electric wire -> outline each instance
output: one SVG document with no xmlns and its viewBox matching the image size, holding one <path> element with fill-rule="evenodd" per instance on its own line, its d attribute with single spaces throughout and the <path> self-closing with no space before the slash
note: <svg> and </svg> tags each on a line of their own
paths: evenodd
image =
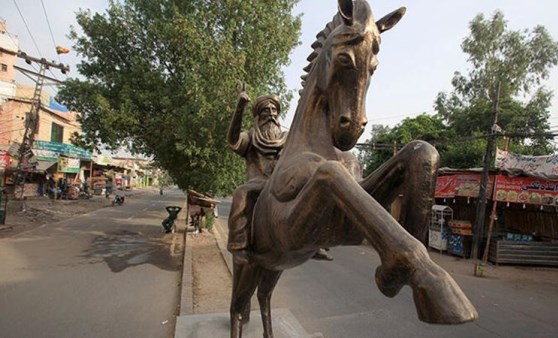
<svg viewBox="0 0 558 338">
<path fill-rule="evenodd" d="M 56 44 L 52 28 L 47 13 L 45 5 L 43 0 L 41 0 L 41 3 L 43 11 L 49 30 L 53 45 L 56 50 Z M 57 54 L 58 59 L 61 64 L 61 60 L 59 55 Z"/>
<path fill-rule="evenodd" d="M 38 53 L 41 57 L 42 59 L 42 55 L 39 48 L 37 43 L 33 35 L 30 30 L 28 25 L 16 1 L 17 0 L 13 0 L 13 2 L 29 34 L 36 48 Z"/>
<path fill-rule="evenodd" d="M 5 131 L 0 131 L 0 135 L 7 134 L 15 132 L 22 131 L 26 129 L 27 128 L 23 127 L 21 128 Z"/>
<path fill-rule="evenodd" d="M 6 28 L 6 34 L 14 44 L 18 50 L 19 52 L 19 41 L 16 42 L 13 38 L 12 35 L 16 36 L 15 34 L 11 34 Z"/>
<path fill-rule="evenodd" d="M 431 110 L 427 110 L 419 112 L 398 115 L 381 117 L 377 118 L 372 118 L 368 120 L 371 121 L 377 121 L 384 120 L 401 117 L 407 117 L 412 116 L 416 117 L 423 114 L 426 114 L 434 112 L 434 110 L 430 109 Z"/>
<path fill-rule="evenodd" d="M 41 3 L 45 17 L 49 30 L 53 45 L 53 46 L 56 51 L 56 44 L 52 28 L 48 16 L 45 5 L 43 0 L 41 0 Z M 56 76 L 52 71 L 51 69 L 48 69 L 50 73 L 55 79 L 59 81 L 59 80 Z M 60 63 L 62 63 L 61 59 L 59 54 L 57 52 L 57 57 Z"/>
</svg>

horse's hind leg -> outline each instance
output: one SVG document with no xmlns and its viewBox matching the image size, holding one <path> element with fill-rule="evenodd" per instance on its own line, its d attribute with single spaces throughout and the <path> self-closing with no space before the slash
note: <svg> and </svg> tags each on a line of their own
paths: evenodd
<svg viewBox="0 0 558 338">
<path fill-rule="evenodd" d="M 248 318 L 245 318 L 246 312 L 250 310 L 250 301 L 253 294 L 261 279 L 262 273 L 262 269 L 254 264 L 239 264 L 233 263 L 233 284 L 230 311 L 231 338 L 240 338 L 242 335 L 242 326 Z"/>
<path fill-rule="evenodd" d="M 273 291 L 283 271 L 264 270 L 258 289 L 257 296 L 260 307 L 261 314 L 264 331 L 263 338 L 269 338 L 273 337 L 272 327 L 271 310 L 271 306 L 270 302 Z"/>
<path fill-rule="evenodd" d="M 361 186 L 377 201 L 386 208 L 399 196 L 403 196 L 401 212 L 399 216 L 399 223 L 413 236 L 426 245 L 428 232 L 428 219 L 432 207 L 439 159 L 439 155 L 435 148 L 423 141 L 415 141 L 410 143 L 373 173 L 361 182 Z"/>
</svg>

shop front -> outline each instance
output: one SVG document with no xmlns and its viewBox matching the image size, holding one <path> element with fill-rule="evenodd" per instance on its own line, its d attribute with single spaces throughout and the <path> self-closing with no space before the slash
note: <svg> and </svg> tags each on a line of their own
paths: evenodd
<svg viewBox="0 0 558 338">
<path fill-rule="evenodd" d="M 88 163 L 91 159 L 90 152 L 75 146 L 61 143 L 36 140 L 32 151 L 33 155 L 27 163 L 22 163 L 21 168 L 26 173 L 24 185 L 15 187 L 10 175 L 6 175 L 6 183 L 13 186 L 16 196 L 42 196 L 48 194 L 48 181 L 51 179 L 55 181 L 57 186 L 63 185 L 70 190 L 80 187 L 84 181 L 82 162 Z M 12 171 L 17 170 L 18 163 L 13 161 L 10 167 Z"/>
<path fill-rule="evenodd" d="M 558 180 L 538 177 L 522 176 L 515 176 L 506 171 L 494 171 L 489 176 L 487 189 L 488 195 L 483 233 L 484 243 L 481 247 L 487 249 L 487 259 L 494 263 L 507 263 L 537 265 L 558 265 Z M 448 252 L 451 253 L 452 242 L 463 246 L 461 253 L 469 253 L 479 191 L 481 173 L 477 171 L 442 171 L 437 181 L 436 194 L 436 204 L 452 207 L 454 220 L 447 226 Z M 486 246 L 487 241 L 491 242 Z"/>
</svg>

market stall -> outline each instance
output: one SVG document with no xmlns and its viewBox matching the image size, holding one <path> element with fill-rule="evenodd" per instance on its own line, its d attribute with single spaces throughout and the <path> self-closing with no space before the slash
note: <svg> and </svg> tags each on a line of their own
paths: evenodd
<svg viewBox="0 0 558 338">
<path fill-rule="evenodd" d="M 558 265 L 558 156 L 542 157 L 521 156 L 523 162 L 519 161 L 517 155 L 511 160 L 500 152 L 498 158 L 505 163 L 496 164 L 497 169 L 490 172 L 488 184 L 487 211 L 482 233 L 484 242 L 481 247 L 486 248 L 488 260 L 497 264 Z M 465 170 L 446 169 L 440 169 L 436 190 L 436 204 L 451 207 L 453 211 L 453 224 L 458 220 L 462 220 L 468 227 L 450 227 L 448 238 L 448 253 L 455 254 L 465 257 L 470 256 L 467 249 L 472 238 L 472 222 L 475 218 L 481 173 L 479 169 Z M 540 166 L 534 165 L 541 162 Z M 513 163 L 514 167 L 509 166 Z"/>
</svg>

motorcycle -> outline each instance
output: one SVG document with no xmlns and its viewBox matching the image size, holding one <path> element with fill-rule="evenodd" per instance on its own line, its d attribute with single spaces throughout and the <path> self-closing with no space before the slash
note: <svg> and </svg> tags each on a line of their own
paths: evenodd
<svg viewBox="0 0 558 338">
<path fill-rule="evenodd" d="M 125 196 L 119 195 L 120 194 L 115 194 L 114 198 L 112 202 L 112 206 L 118 205 L 122 205 L 123 204 L 125 200 Z"/>
</svg>

